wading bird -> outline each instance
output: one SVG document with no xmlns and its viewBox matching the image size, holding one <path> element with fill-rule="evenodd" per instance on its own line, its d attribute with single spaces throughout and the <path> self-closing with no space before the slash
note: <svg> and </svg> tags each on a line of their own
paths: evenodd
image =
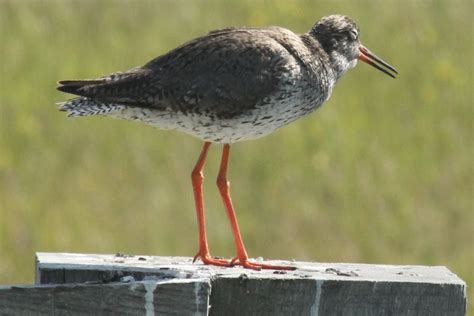
<svg viewBox="0 0 474 316">
<path fill-rule="evenodd" d="M 236 142 L 260 138 L 295 120 L 311 113 L 328 99 L 337 80 L 360 60 L 395 78 L 396 70 L 367 49 L 359 42 L 359 30 L 356 24 L 346 16 L 332 15 L 321 18 L 306 34 L 298 35 L 287 29 L 279 27 L 259 28 L 229 28 L 212 31 L 206 35 L 192 40 L 149 62 L 141 67 L 91 80 L 67 80 L 59 82 L 58 90 L 80 96 L 60 104 L 60 110 L 67 112 L 69 116 L 81 116 L 100 115 L 139 121 L 164 129 L 178 130 L 194 136 L 204 141 L 204 146 L 192 174 L 192 180 L 199 231 L 199 250 L 195 258 L 206 264 L 225 266 L 239 265 L 253 269 L 295 269 L 289 266 L 280 266 L 250 261 L 242 240 L 230 195 L 227 174 L 230 145 Z M 237 255 L 231 260 L 212 257 L 209 251 L 206 233 L 202 186 L 204 165 L 209 148 L 212 143 L 224 144 L 217 184 L 232 226 Z"/>
</svg>

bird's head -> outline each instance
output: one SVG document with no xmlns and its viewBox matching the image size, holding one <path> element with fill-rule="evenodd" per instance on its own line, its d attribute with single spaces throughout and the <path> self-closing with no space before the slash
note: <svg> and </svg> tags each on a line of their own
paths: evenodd
<svg viewBox="0 0 474 316">
<path fill-rule="evenodd" d="M 348 70 L 356 65 L 358 60 L 365 62 L 394 78 L 398 73 L 394 68 L 371 52 L 359 42 L 359 28 L 350 18 L 340 15 L 332 15 L 321 18 L 311 29 L 310 34 L 320 43 L 322 47 L 329 56 L 333 68 L 338 79 Z"/>
</svg>

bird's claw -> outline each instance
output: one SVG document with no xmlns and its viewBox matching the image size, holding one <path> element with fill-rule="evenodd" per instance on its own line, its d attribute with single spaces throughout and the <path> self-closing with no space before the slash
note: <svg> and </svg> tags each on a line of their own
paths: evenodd
<svg viewBox="0 0 474 316">
<path fill-rule="evenodd" d="M 258 271 L 262 269 L 277 270 L 296 270 L 296 267 L 288 266 L 274 265 L 259 263 L 254 262 L 250 262 L 247 257 L 241 257 L 243 258 L 235 257 L 230 261 L 230 265 L 232 266 L 236 265 L 240 265 L 244 268 L 256 270 Z"/>
<path fill-rule="evenodd" d="M 242 266 L 243 268 L 250 269 L 258 271 L 262 269 L 277 270 L 295 270 L 297 267 L 278 265 L 273 265 L 261 263 L 253 262 L 249 261 L 248 257 L 245 256 L 239 257 L 238 256 L 233 258 L 229 261 L 229 260 L 213 257 L 207 252 L 200 252 L 195 255 L 193 259 L 194 264 L 198 258 L 206 265 L 210 265 L 228 267 L 232 267 L 236 265 Z"/>
<path fill-rule="evenodd" d="M 193 260 L 193 264 L 199 258 L 205 265 L 209 265 L 222 266 L 230 267 L 231 265 L 229 261 L 224 259 L 216 258 L 212 257 L 209 253 L 203 253 L 199 252 L 194 256 Z"/>
</svg>

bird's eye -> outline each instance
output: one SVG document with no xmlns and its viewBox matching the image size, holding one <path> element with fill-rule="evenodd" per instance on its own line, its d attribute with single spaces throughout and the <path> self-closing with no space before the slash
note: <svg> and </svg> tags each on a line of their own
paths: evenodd
<svg viewBox="0 0 474 316">
<path fill-rule="evenodd" d="M 353 40 L 356 40 L 358 38 L 358 34 L 357 30 L 354 29 L 350 31 L 350 35 Z"/>
</svg>

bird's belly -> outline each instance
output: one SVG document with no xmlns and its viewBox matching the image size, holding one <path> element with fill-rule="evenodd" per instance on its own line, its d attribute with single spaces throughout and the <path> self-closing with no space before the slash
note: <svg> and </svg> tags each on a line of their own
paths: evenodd
<svg viewBox="0 0 474 316">
<path fill-rule="evenodd" d="M 230 118 L 218 118 L 212 115 L 205 115 L 190 112 L 186 113 L 169 110 L 160 110 L 148 108 L 126 107 L 121 107 L 120 110 L 111 112 L 109 116 L 130 120 L 136 120 L 163 129 L 178 130 L 206 141 L 218 143 L 234 143 L 240 141 L 260 138 L 293 121 L 310 113 L 328 98 L 328 94 L 307 95 L 304 88 L 300 91 L 284 92 L 264 99 L 253 109 Z"/>
</svg>

